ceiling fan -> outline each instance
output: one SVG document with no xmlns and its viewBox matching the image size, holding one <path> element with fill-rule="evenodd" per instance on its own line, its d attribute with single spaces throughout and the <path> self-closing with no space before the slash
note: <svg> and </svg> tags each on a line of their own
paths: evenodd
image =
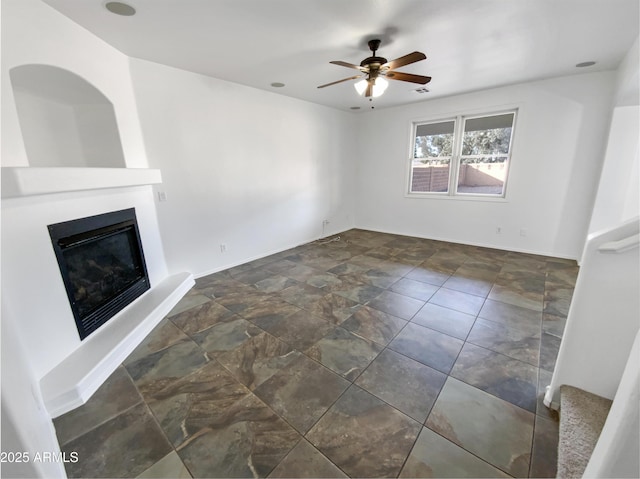
<svg viewBox="0 0 640 479">
<path fill-rule="evenodd" d="M 375 56 L 381 42 L 379 39 L 373 39 L 368 42 L 369 47 L 372 52 L 372 56 L 364 59 L 359 66 L 343 61 L 332 61 L 329 63 L 359 70 L 362 74 L 353 76 L 323 85 L 318 86 L 318 88 L 323 88 L 343 82 L 356 79 L 364 76 L 367 77 L 354 85 L 359 94 L 369 97 L 376 97 L 381 95 L 389 84 L 384 78 L 421 84 L 427 84 L 431 79 L 431 77 L 400 72 L 395 71 L 395 69 L 426 59 L 426 54 L 417 51 L 413 52 L 388 62 L 386 58 Z"/>
</svg>

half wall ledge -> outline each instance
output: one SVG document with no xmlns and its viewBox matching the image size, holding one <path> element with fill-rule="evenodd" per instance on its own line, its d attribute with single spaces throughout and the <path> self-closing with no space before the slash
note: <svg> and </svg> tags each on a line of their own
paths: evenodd
<svg viewBox="0 0 640 479">
<path fill-rule="evenodd" d="M 163 182 L 160 169 L 134 168 L 98 168 L 76 167 L 1 167 L 1 198 L 19 197 L 77 191 L 159 184 Z"/>
<path fill-rule="evenodd" d="M 74 351 L 40 380 L 41 391 L 46 408 L 52 419 L 84 404 L 115 370 L 192 287 L 195 283 L 192 274 L 184 272 L 170 276 L 147 292 L 101 327 L 99 331 L 89 337 Z"/>
</svg>

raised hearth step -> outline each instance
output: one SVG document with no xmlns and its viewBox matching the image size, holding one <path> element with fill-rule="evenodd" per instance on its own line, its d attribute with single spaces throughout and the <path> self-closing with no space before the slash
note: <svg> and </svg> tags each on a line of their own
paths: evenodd
<svg viewBox="0 0 640 479">
<path fill-rule="evenodd" d="M 82 342 L 80 346 L 44 376 L 40 381 L 41 391 L 47 410 L 53 419 L 85 403 L 100 386 L 149 333 L 170 311 L 195 283 L 192 274 L 186 272 L 171 275 L 145 293 L 119 313 L 92 335 Z"/>
</svg>

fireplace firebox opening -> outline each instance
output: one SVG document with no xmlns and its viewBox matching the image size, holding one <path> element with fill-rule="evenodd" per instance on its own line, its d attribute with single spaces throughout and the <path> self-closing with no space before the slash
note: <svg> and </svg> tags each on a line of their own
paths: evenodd
<svg viewBox="0 0 640 479">
<path fill-rule="evenodd" d="M 134 208 L 131 208 L 51 225 L 48 228 L 51 239 L 81 341 L 92 333 L 150 288 L 148 276 Z"/>
</svg>

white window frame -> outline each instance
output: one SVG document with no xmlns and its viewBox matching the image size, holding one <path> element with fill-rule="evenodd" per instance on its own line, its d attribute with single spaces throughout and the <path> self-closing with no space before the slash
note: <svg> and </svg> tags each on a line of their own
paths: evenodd
<svg viewBox="0 0 640 479">
<path fill-rule="evenodd" d="M 503 110 L 465 114 L 448 115 L 441 118 L 411 122 L 411 129 L 410 157 L 408 163 L 405 196 L 412 198 L 460 199 L 486 201 L 505 201 L 513 152 L 513 145 L 518 113 L 518 107 L 511 107 Z M 473 193 L 457 192 L 461 160 L 475 156 L 488 156 L 486 155 L 462 155 L 463 138 L 466 120 L 509 114 L 514 115 L 511 131 L 508 153 L 495 156 L 506 157 L 506 167 L 505 178 L 501 194 Z M 448 190 L 444 192 L 416 192 L 411 190 L 413 178 L 413 163 L 415 159 L 415 153 L 416 133 L 419 126 L 430 124 L 440 123 L 454 121 L 454 135 L 451 155 L 449 163 L 449 177 Z"/>
</svg>

